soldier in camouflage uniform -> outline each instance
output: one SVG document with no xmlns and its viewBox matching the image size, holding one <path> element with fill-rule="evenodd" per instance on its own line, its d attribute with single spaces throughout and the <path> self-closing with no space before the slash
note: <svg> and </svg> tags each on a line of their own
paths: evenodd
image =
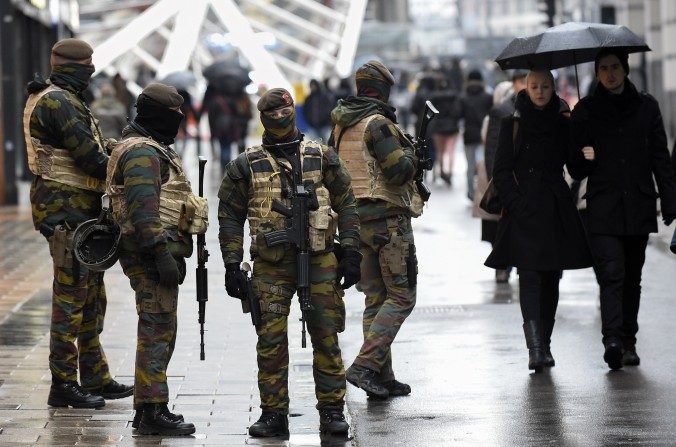
<svg viewBox="0 0 676 447">
<path fill-rule="evenodd" d="M 134 397 L 135 416 L 132 426 L 145 435 L 187 435 L 195 432 L 194 424 L 184 422 L 182 415 L 171 413 L 168 408 L 169 394 L 166 372 L 176 342 L 178 285 L 185 279 L 185 257 L 191 256 L 193 248 L 191 234 L 179 229 L 181 204 L 188 202 L 191 191 L 177 155 L 169 146 L 173 142 L 183 117 L 179 109 L 183 100 L 174 87 L 156 83 L 146 86 L 136 101 L 137 115 L 124 130 L 122 138 L 112 152 L 107 175 L 107 192 L 111 199 L 113 217 L 121 229 L 120 263 L 135 293 L 138 318 Z"/>
<path fill-rule="evenodd" d="M 392 367 L 391 346 L 399 329 L 415 306 L 417 265 L 411 219 L 421 214 L 423 204 L 414 182 L 417 166 L 417 160 L 410 138 L 397 126 L 393 108 L 387 104 L 394 78 L 384 65 L 376 61 L 369 61 L 356 71 L 357 96 L 340 101 L 331 114 L 335 127 L 330 141 L 349 169 L 361 224 L 361 280 L 357 287 L 366 294 L 363 321 L 364 342 L 358 355 L 346 373 L 348 382 L 365 390 L 369 395 L 381 398 L 410 394 L 410 386 L 396 380 Z"/>
<path fill-rule="evenodd" d="M 81 93 L 87 86 L 94 69 L 91 63 L 93 50 L 87 43 L 77 39 L 64 39 L 54 45 L 51 56 L 52 73 L 47 81 L 38 76 L 28 84 L 29 97 L 23 115 L 23 123 L 29 168 L 35 176 L 30 195 L 34 225 L 48 239 L 54 267 L 54 272 L 49 362 L 52 379 L 48 405 L 61 407 L 66 406 L 93 408 L 105 406 L 105 399 L 123 398 L 132 394 L 132 387 L 120 384 L 112 379 L 104 352 L 99 341 L 99 335 L 102 331 L 106 305 L 106 297 L 102 273 L 92 272 L 79 264 L 72 254 L 72 235 L 77 224 L 99 216 L 108 159 L 97 123 L 82 98 Z M 79 370 L 81 386 L 77 383 Z"/>
<path fill-rule="evenodd" d="M 219 237 L 223 259 L 226 266 L 226 288 L 229 296 L 241 297 L 242 272 L 239 267 L 243 257 L 243 226 L 248 218 L 252 241 L 253 287 L 260 300 L 263 321 L 257 330 L 258 381 L 262 412 L 260 419 L 249 428 L 249 434 L 255 438 L 288 434 L 288 351 L 287 320 L 296 286 L 296 251 L 289 245 L 267 246 L 262 234 L 285 228 L 285 218 L 271 209 L 272 200 L 280 200 L 288 207 L 293 170 L 297 170 L 297 151 L 301 151 L 303 181 L 312 181 L 319 208 L 310 212 L 310 286 L 312 310 L 308 311 L 307 320 L 314 355 L 313 368 L 321 431 L 332 434 L 345 434 L 349 428 L 343 413 L 346 382 L 337 333 L 344 331 L 345 317 L 343 290 L 358 282 L 361 255 L 358 251 L 359 225 L 349 176 L 344 165 L 333 150 L 315 141 L 305 141 L 295 125 L 295 110 L 291 96 L 286 90 L 278 88 L 267 92 L 258 103 L 264 128 L 263 145 L 249 148 L 228 165 L 219 192 Z M 337 225 L 342 255 L 339 263 L 333 252 L 333 241 Z"/>
</svg>

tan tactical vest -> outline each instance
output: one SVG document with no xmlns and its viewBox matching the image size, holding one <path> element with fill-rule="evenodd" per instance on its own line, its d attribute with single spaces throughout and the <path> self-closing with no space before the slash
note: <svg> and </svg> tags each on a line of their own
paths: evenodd
<svg viewBox="0 0 676 447">
<path fill-rule="evenodd" d="M 30 95 L 25 106 L 23 117 L 23 127 L 27 152 L 27 159 L 30 171 L 35 175 L 50 180 L 87 190 L 101 192 L 105 191 L 105 182 L 88 175 L 76 166 L 72 157 L 67 149 L 57 148 L 41 143 L 38 139 L 31 136 L 30 131 L 30 118 L 37 104 L 42 97 L 51 92 L 64 90 L 59 87 L 50 83 L 48 87 L 39 92 Z M 103 153 L 103 144 L 97 120 L 89 112 L 89 118 L 91 130 L 99 146 L 99 151 Z"/>
<path fill-rule="evenodd" d="M 387 183 L 384 177 L 378 160 L 371 155 L 364 139 L 364 135 L 370 122 L 384 116 L 377 114 L 365 118 L 355 125 L 345 130 L 339 144 L 339 155 L 346 165 L 351 175 L 353 192 L 357 199 L 376 199 L 383 200 L 410 211 L 413 218 L 422 215 L 423 202 L 417 190 L 415 182 L 411 180 L 400 186 Z M 337 141 L 343 129 L 337 125 L 334 130 L 334 141 Z M 401 139 L 409 140 L 402 134 Z"/>
<path fill-rule="evenodd" d="M 191 234 L 205 234 L 208 224 L 208 207 L 206 199 L 193 194 L 188 180 L 178 157 L 172 157 L 162 145 L 149 138 L 143 137 L 132 137 L 121 141 L 114 147 L 107 169 L 107 185 L 106 192 L 111 200 L 112 214 L 114 219 L 120 227 L 122 234 L 131 234 L 135 232 L 127 207 L 127 203 L 123 184 L 114 184 L 115 176 L 120 158 L 125 153 L 133 147 L 139 145 L 145 145 L 153 147 L 170 162 L 169 180 L 161 185 L 159 208 L 160 220 L 164 229 L 168 230 L 175 229 L 182 233 Z"/>
<path fill-rule="evenodd" d="M 252 238 L 252 251 L 260 250 L 263 246 L 263 240 L 258 240 L 257 236 L 271 231 L 285 228 L 285 218 L 281 214 L 271 211 L 271 206 L 274 199 L 282 201 L 286 207 L 290 206 L 290 200 L 282 197 L 282 182 L 280 178 L 283 174 L 278 163 L 283 163 L 290 173 L 292 168 L 287 160 L 283 158 L 274 159 L 262 146 L 250 147 L 245 152 L 251 173 L 251 187 L 249 193 L 248 212 L 247 217 L 249 221 L 250 234 Z M 309 212 L 310 238 L 310 252 L 319 252 L 327 249 L 332 241 L 336 228 L 337 216 L 332 213 L 328 190 L 322 185 L 322 170 L 323 150 L 320 143 L 312 141 L 302 142 L 300 146 L 303 170 L 302 176 L 303 180 L 311 180 L 316 186 L 315 191 L 319 206 L 317 210 Z"/>
</svg>

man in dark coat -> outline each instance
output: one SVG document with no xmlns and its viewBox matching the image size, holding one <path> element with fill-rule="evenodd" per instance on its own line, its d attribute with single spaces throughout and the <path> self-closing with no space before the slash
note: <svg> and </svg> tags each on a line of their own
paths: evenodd
<svg viewBox="0 0 676 447">
<path fill-rule="evenodd" d="M 639 92 L 627 78 L 629 70 L 627 53 L 616 50 L 603 50 L 596 58 L 595 67 L 598 84 L 593 93 L 580 101 L 572 114 L 572 131 L 573 139 L 570 172 L 575 179 L 588 178 L 587 194 L 588 234 L 595 260 L 597 279 L 601 289 L 602 335 L 605 348 L 604 359 L 611 369 L 620 369 L 623 365 L 638 365 L 640 361 L 635 349 L 640 292 L 641 275 L 649 233 L 657 232 L 655 178 L 660 195 L 664 221 L 668 226 L 676 216 L 676 184 L 670 163 L 663 121 L 657 101 L 647 93 Z"/>
<path fill-rule="evenodd" d="M 323 139 L 325 142 L 331 131 L 332 124 L 330 115 L 332 110 L 335 105 L 335 101 L 332 95 L 316 80 L 313 78 L 310 82 L 310 93 L 305 100 L 303 107 L 303 115 L 309 127 L 308 132 L 307 139 Z"/>
<path fill-rule="evenodd" d="M 474 197 L 474 177 L 476 173 L 477 152 L 481 151 L 481 129 L 484 118 L 488 113 L 492 106 L 492 96 L 486 92 L 482 74 L 479 70 L 473 70 L 468 75 L 466 89 L 461 101 L 462 107 L 462 117 L 464 120 L 464 143 L 467 162 L 467 196 L 472 201 Z"/>
</svg>

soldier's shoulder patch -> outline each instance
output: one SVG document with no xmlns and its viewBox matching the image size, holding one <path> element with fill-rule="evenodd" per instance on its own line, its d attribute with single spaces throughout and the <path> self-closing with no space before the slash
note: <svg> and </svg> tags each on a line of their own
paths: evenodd
<svg viewBox="0 0 676 447">
<path fill-rule="evenodd" d="M 235 181 L 239 181 L 244 179 L 244 174 L 241 170 L 236 160 L 231 160 L 226 166 L 226 173 L 231 180 Z"/>
</svg>

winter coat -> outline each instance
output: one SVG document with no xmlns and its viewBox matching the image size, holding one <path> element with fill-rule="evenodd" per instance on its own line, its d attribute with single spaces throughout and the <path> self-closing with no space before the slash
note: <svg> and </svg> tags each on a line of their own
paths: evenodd
<svg viewBox="0 0 676 447">
<path fill-rule="evenodd" d="M 492 178 L 495 157 L 497 150 L 501 123 L 503 119 L 512 115 L 515 110 L 514 105 L 516 96 L 512 95 L 499 104 L 494 105 L 489 112 L 489 118 L 485 146 L 484 157 L 488 179 Z"/>
<path fill-rule="evenodd" d="M 571 150 L 570 174 L 577 179 L 588 178 L 586 198 L 588 218 L 587 225 L 590 233 L 620 235 L 640 235 L 657 231 L 657 196 L 653 179 L 654 175 L 660 193 L 662 212 L 665 216 L 676 215 L 676 184 L 667 146 L 667 141 L 661 114 L 657 101 L 647 93 L 641 93 L 627 80 L 622 95 L 613 95 L 601 85 L 597 86 L 593 94 L 582 99 L 575 108 L 571 118 L 573 144 Z M 593 162 L 585 160 L 581 150 L 585 145 L 594 147 L 596 158 Z"/>
<path fill-rule="evenodd" d="M 462 108 L 462 116 L 464 119 L 464 144 L 481 144 L 481 129 L 484 117 L 487 115 L 492 106 L 493 100 L 491 95 L 485 92 L 484 84 L 480 82 L 473 82 L 468 85 L 465 95 L 461 98 Z"/>
<path fill-rule="evenodd" d="M 319 89 L 309 94 L 305 100 L 303 107 L 303 115 L 307 123 L 314 128 L 319 128 L 331 125 L 331 120 L 330 115 L 332 110 L 335 106 L 336 102 L 331 94 L 322 89 Z"/>
<path fill-rule="evenodd" d="M 550 271 L 591 267 L 592 261 L 583 226 L 564 176 L 563 169 L 569 155 L 569 120 L 566 115 L 568 110 L 567 104 L 555 95 L 543 110 L 536 109 L 524 91 L 517 96 L 515 115 L 502 120 L 493 176 L 493 180 L 505 210 L 499 223 L 494 249 L 484 264 L 493 268 L 515 267 L 528 270 Z M 513 132 L 514 124 L 518 121 L 518 130 L 515 138 Z"/>
<path fill-rule="evenodd" d="M 444 90 L 433 93 L 431 97 L 431 101 L 440 113 L 430 123 L 428 130 L 430 135 L 434 134 L 451 135 L 459 133 L 459 121 L 462 115 L 462 108 L 461 97 L 457 92 L 450 90 Z"/>
</svg>

